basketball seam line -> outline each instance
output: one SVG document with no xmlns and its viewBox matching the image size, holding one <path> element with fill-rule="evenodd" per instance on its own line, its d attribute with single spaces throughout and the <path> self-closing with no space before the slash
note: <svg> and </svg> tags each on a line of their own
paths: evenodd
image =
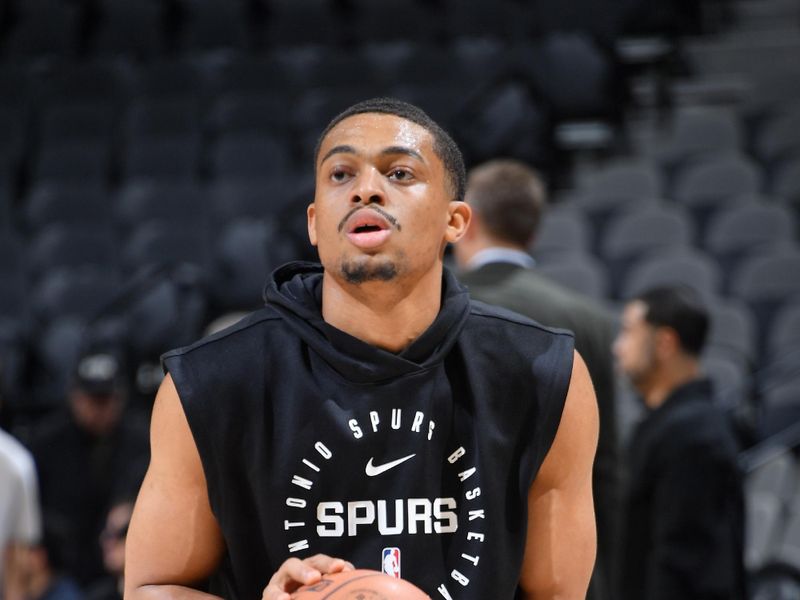
<svg viewBox="0 0 800 600">
<path fill-rule="evenodd" d="M 338 586 L 332 589 L 324 596 L 323 596 L 322 600 L 326 600 L 335 592 L 355 581 L 362 579 L 376 576 L 376 574 L 369 573 L 371 574 L 366 574 L 359 576 L 355 578 L 349 579 Z"/>
</svg>

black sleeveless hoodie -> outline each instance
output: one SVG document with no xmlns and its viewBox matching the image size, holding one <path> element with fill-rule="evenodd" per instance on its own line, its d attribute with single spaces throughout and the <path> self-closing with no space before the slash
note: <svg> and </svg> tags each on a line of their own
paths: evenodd
<svg viewBox="0 0 800 600">
<path fill-rule="evenodd" d="M 228 550 L 214 582 L 214 591 L 227 598 L 258 599 L 272 574 L 285 559 L 323 553 L 346 558 L 360 568 L 381 569 L 414 582 L 433 598 L 464 600 L 512 599 L 519 579 L 526 534 L 528 490 L 557 432 L 571 374 L 573 339 L 568 332 L 550 329 L 510 312 L 473 301 L 450 273 L 444 272 L 442 307 L 434 323 L 404 351 L 396 354 L 369 345 L 327 324 L 321 317 L 322 267 L 306 263 L 291 263 L 277 270 L 265 291 L 267 306 L 226 330 L 163 356 L 164 368 L 172 375 L 201 457 L 212 509 L 222 530 Z"/>
</svg>

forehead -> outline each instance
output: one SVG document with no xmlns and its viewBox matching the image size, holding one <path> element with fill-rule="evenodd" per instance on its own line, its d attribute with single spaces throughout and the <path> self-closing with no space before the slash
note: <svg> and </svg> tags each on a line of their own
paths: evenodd
<svg viewBox="0 0 800 600">
<path fill-rule="evenodd" d="M 628 325 L 644 324 L 647 307 L 644 302 L 638 300 L 628 303 L 625 307 L 623 313 L 623 322 Z"/>
<path fill-rule="evenodd" d="M 331 149 L 340 146 L 349 146 L 356 150 L 368 153 L 373 151 L 377 152 L 390 147 L 401 147 L 416 151 L 427 161 L 438 159 L 433 150 L 433 137 L 427 129 L 411 121 L 395 115 L 379 113 L 364 113 L 347 117 L 332 128 L 321 142 L 318 160 L 322 160 Z"/>
</svg>

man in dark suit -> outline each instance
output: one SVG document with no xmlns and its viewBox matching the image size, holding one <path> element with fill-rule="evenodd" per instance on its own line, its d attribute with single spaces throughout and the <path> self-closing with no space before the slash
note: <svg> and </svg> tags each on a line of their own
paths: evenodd
<svg viewBox="0 0 800 600">
<path fill-rule="evenodd" d="M 746 596 L 743 560 L 744 514 L 742 476 L 737 466 L 738 444 L 732 424 L 713 402 L 710 382 L 702 376 L 699 359 L 709 322 L 706 309 L 690 289 L 662 287 L 646 291 L 625 305 L 620 333 L 613 348 L 621 370 L 625 373 L 649 410 L 632 435 L 629 451 L 630 480 L 625 500 L 625 517 L 622 529 L 619 587 L 621 600 L 743 600 Z"/>
<path fill-rule="evenodd" d="M 502 306 L 529 317 L 544 325 L 568 329 L 574 332 L 576 348 L 585 359 L 596 391 L 600 416 L 600 438 L 594 467 L 593 482 L 598 533 L 598 554 L 589 597 L 593 600 L 611 599 L 610 586 L 611 565 L 614 555 L 619 473 L 615 414 L 613 361 L 610 350 L 616 330 L 616 321 L 612 313 L 594 301 L 562 286 L 535 271 L 535 262 L 527 250 L 533 242 L 546 201 L 544 187 L 536 172 L 522 162 L 502 159 L 490 161 L 470 170 L 465 198 L 473 209 L 473 220 L 467 232 L 453 249 L 460 270 L 459 279 L 467 286 L 472 297 L 488 303 Z"/>
</svg>

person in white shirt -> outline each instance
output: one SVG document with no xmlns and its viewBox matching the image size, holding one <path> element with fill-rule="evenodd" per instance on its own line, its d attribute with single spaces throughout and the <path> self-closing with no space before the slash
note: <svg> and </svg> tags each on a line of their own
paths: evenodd
<svg viewBox="0 0 800 600">
<path fill-rule="evenodd" d="M 11 568 L 20 548 L 27 548 L 39 543 L 41 536 L 41 514 L 39 502 L 38 485 L 35 465 L 31 453 L 15 438 L 0 428 L 0 547 L 3 559 L 0 563 L 0 595 L 5 596 L 5 574 L 7 566 Z"/>
</svg>

